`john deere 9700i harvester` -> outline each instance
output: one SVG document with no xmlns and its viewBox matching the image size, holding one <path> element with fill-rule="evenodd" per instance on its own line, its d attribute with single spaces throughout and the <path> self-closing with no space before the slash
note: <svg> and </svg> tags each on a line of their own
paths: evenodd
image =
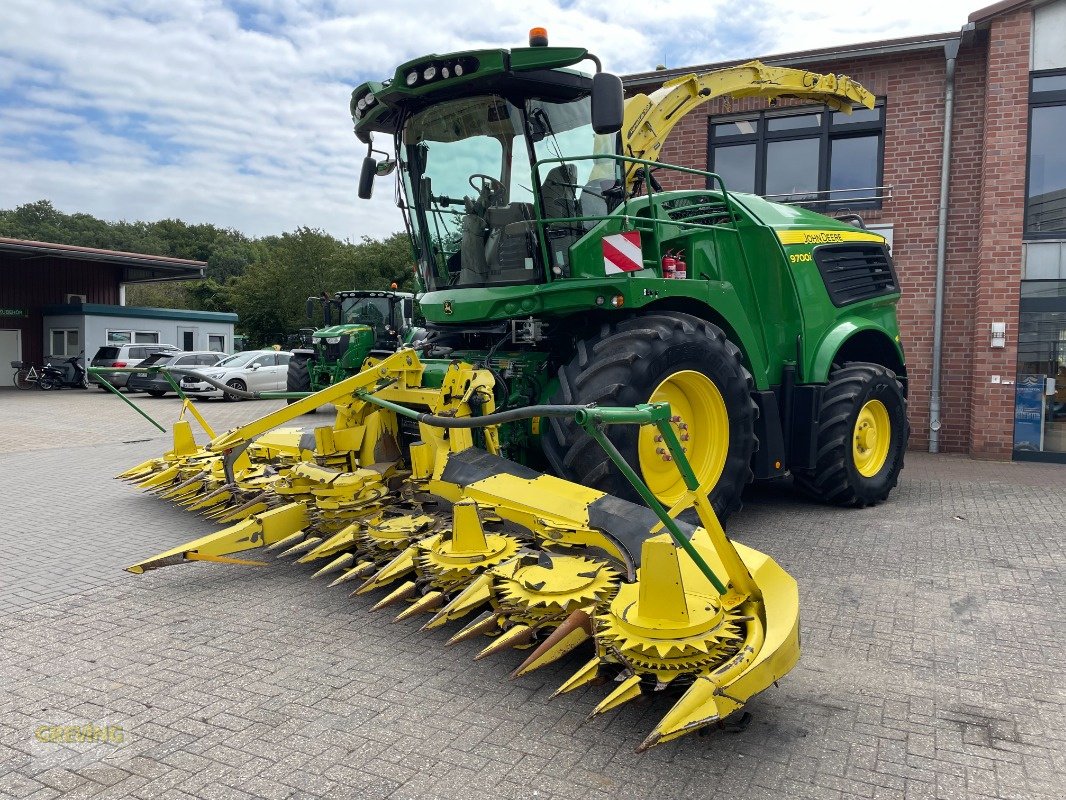
<svg viewBox="0 0 1066 800">
<path fill-rule="evenodd" d="M 747 481 L 793 474 L 803 490 L 828 502 L 859 506 L 884 500 L 897 480 L 907 436 L 903 358 L 894 314 L 899 289 L 883 238 L 818 214 L 727 191 L 718 175 L 656 163 L 664 139 L 684 113 L 714 96 L 811 99 L 844 113 L 875 98 L 848 78 L 752 64 L 672 81 L 655 93 L 623 100 L 621 82 L 583 48 L 549 48 L 539 34 L 531 47 L 427 56 L 399 67 L 390 81 L 360 85 L 351 98 L 356 134 L 368 146 L 359 195 L 369 197 L 375 177 L 398 168 L 402 205 L 416 253 L 428 336 L 391 355 L 368 359 L 361 372 L 198 447 L 187 421 L 175 425 L 173 450 L 121 476 L 230 526 L 130 567 L 137 572 L 188 560 L 243 562 L 232 555 L 264 546 L 315 563 L 338 584 L 360 580 L 356 593 L 388 590 L 374 609 L 401 605 L 400 619 L 430 612 L 426 628 L 464 622 L 451 641 L 491 636 L 481 654 L 532 647 L 517 676 L 588 647 L 587 659 L 558 691 L 569 691 L 604 677 L 616 682 L 592 713 L 607 711 L 645 693 L 673 693 L 677 701 L 640 748 L 661 743 L 726 717 L 791 669 L 799 655 L 796 582 L 768 556 L 728 540 L 718 519 L 736 509 Z M 338 409 L 334 423 L 310 429 L 280 427 L 329 402 Z M 667 170 L 698 176 L 704 189 L 663 192 L 657 177 Z M 395 151 L 380 163 L 373 158 L 375 140 L 391 142 Z M 592 76 L 570 69 L 587 59 L 596 66 Z"/>
</svg>

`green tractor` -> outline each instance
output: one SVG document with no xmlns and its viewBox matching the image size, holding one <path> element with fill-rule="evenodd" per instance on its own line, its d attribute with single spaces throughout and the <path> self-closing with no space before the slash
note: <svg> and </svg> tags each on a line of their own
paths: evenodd
<svg viewBox="0 0 1066 800">
<path fill-rule="evenodd" d="M 318 391 L 358 372 L 366 358 L 373 353 L 391 353 L 418 331 L 413 327 L 414 307 L 414 294 L 396 291 L 360 290 L 339 292 L 332 296 L 325 294 L 307 299 L 308 320 L 315 318 L 316 309 L 320 308 L 324 327 L 317 329 L 301 329 L 301 346 L 294 348 L 287 375 L 287 392 L 309 392 Z"/>
<path fill-rule="evenodd" d="M 490 369 L 495 377 L 494 410 L 545 404 L 624 406 L 669 400 L 676 434 L 722 519 L 740 507 L 742 490 L 751 480 L 794 476 L 798 488 L 825 502 L 858 507 L 883 501 L 897 482 L 909 433 L 906 411 L 906 370 L 895 310 L 901 292 L 886 240 L 858 225 L 727 189 L 719 175 L 657 162 L 663 140 L 686 112 L 715 97 L 796 97 L 826 103 L 835 114 L 874 104 L 873 95 L 845 77 L 751 64 L 673 80 L 653 94 L 623 98 L 621 81 L 584 48 L 550 47 L 542 40 L 527 48 L 482 50 L 421 57 L 400 66 L 388 81 L 360 84 L 350 100 L 356 135 L 368 148 L 360 179 L 359 197 L 370 198 L 375 177 L 398 170 L 401 206 L 416 256 L 426 334 L 416 345 L 425 368 L 423 386 L 439 385 L 449 364 L 459 360 Z M 617 496 L 635 499 L 634 491 L 600 446 L 572 420 L 544 417 L 500 426 L 500 455 Z M 650 427 L 613 426 L 606 434 L 667 508 L 684 498 L 685 487 L 660 436 Z M 338 329 L 318 332 L 313 388 L 356 370 L 362 351 Z M 396 432 L 404 446 L 418 438 L 417 423 Z M 375 142 L 388 142 L 395 152 L 376 160 Z M 703 187 L 663 191 L 666 175 L 672 183 Z M 593 63 L 591 76 L 573 69 L 581 62 Z"/>
</svg>

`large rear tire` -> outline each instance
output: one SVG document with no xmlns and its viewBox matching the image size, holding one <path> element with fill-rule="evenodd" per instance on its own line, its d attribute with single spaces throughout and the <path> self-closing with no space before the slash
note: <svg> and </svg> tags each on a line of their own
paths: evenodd
<svg viewBox="0 0 1066 800">
<path fill-rule="evenodd" d="M 754 432 L 757 409 L 751 397 L 753 379 L 742 363 L 740 350 L 713 324 L 680 312 L 657 312 L 605 324 L 597 336 L 578 342 L 575 357 L 559 371 L 559 388 L 552 401 L 557 404 L 598 404 L 608 406 L 629 406 L 660 400 L 670 401 L 673 413 L 681 418 L 674 425 L 701 484 L 715 485 L 709 496 L 721 521 L 741 507 L 741 492 L 752 479 L 750 463 L 758 442 Z M 544 451 L 554 470 L 561 476 L 616 496 L 640 501 L 633 488 L 601 449 L 574 421 L 554 418 L 542 439 Z M 634 466 L 658 498 L 669 507 L 685 490 L 675 463 L 664 458 L 665 452 L 651 427 L 618 425 L 607 428 L 607 435 L 630 465 Z"/>
<path fill-rule="evenodd" d="M 294 355 L 289 359 L 286 384 L 286 392 L 311 392 L 311 380 L 308 359 Z M 285 401 L 290 405 L 298 400 L 294 398 L 289 398 Z"/>
<path fill-rule="evenodd" d="M 903 464 L 909 433 L 905 398 L 902 386 L 890 369 L 874 363 L 852 362 L 833 372 L 823 395 L 817 434 L 817 463 L 813 470 L 795 472 L 794 483 L 802 492 L 819 501 L 840 506 L 863 507 L 884 501 L 897 483 Z"/>
</svg>

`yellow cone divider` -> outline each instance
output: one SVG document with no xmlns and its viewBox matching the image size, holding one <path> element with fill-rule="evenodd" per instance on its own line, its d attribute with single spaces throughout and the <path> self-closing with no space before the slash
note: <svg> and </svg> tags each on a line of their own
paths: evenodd
<svg viewBox="0 0 1066 800">
<path fill-rule="evenodd" d="M 394 622 L 402 621 L 422 613 L 427 613 L 439 607 L 444 600 L 444 596 L 442 592 L 434 590 L 427 593 L 413 602 L 410 606 L 394 618 Z"/>
<path fill-rule="evenodd" d="M 577 672 L 566 681 L 552 694 L 550 699 L 574 690 L 595 680 L 599 676 L 600 658 L 596 656 L 579 669 Z"/>
<path fill-rule="evenodd" d="M 577 609 L 544 640 L 520 666 L 512 672 L 510 678 L 515 679 L 553 663 L 592 638 L 591 610 Z"/>
<path fill-rule="evenodd" d="M 417 552 L 416 548 L 412 546 L 407 548 L 386 565 L 355 591 L 353 595 L 361 595 L 382 587 L 414 571 L 415 567 L 415 560 Z"/>
<path fill-rule="evenodd" d="M 340 584 L 354 580 L 363 579 L 375 569 L 375 565 L 373 562 L 363 561 L 356 564 L 353 568 L 346 571 L 345 573 L 328 584 L 328 589 Z"/>
<path fill-rule="evenodd" d="M 468 586 L 439 611 L 422 629 L 426 630 L 442 626 L 449 622 L 462 618 L 490 600 L 493 577 L 487 573 L 479 576 Z"/>
<path fill-rule="evenodd" d="M 305 552 L 315 547 L 322 542 L 322 537 L 310 536 L 303 541 L 298 543 L 278 554 L 279 558 L 300 554 Z"/>
<path fill-rule="evenodd" d="M 483 649 L 475 656 L 475 660 L 479 660 L 503 650 L 529 643 L 534 635 L 534 629 L 526 625 L 517 624 L 505 631 L 492 643 Z"/>
<path fill-rule="evenodd" d="M 486 634 L 499 630 L 499 626 L 497 616 L 494 611 L 486 611 L 454 635 L 447 641 L 446 646 L 451 646 L 479 635 Z"/>
<path fill-rule="evenodd" d="M 632 675 L 623 681 L 605 698 L 594 708 L 587 718 L 589 720 L 598 715 L 622 705 L 641 695 L 641 677 L 637 675 Z"/>
<path fill-rule="evenodd" d="M 377 611 L 383 609 L 414 596 L 417 592 L 417 585 L 412 581 L 406 581 L 381 600 L 371 607 L 371 611 Z"/>
<path fill-rule="evenodd" d="M 267 547 L 267 552 L 272 552 L 285 549 L 303 540 L 307 535 L 306 531 L 300 530 Z"/>
<path fill-rule="evenodd" d="M 343 569 L 352 563 L 355 557 L 353 553 L 346 553 L 338 557 L 325 566 L 316 571 L 311 577 L 314 579 L 338 570 Z"/>
<path fill-rule="evenodd" d="M 637 747 L 637 752 L 642 752 L 653 746 L 673 739 L 719 720 L 720 714 L 716 699 L 719 688 L 714 682 L 706 678 L 698 678 L 688 689 L 657 725 L 651 734 Z"/>
</svg>

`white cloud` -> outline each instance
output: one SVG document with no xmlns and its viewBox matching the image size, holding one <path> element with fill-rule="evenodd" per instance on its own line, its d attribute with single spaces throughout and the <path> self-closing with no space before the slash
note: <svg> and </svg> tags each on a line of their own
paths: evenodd
<svg viewBox="0 0 1066 800">
<path fill-rule="evenodd" d="M 431 52 L 521 45 L 531 25 L 548 26 L 553 44 L 584 45 L 601 56 L 607 68 L 620 73 L 796 50 L 957 29 L 977 5 L 950 0 L 936 4 L 856 0 L 847 6 L 815 6 L 799 12 L 779 0 L 756 0 L 740 7 L 726 0 L 638 2 L 634 0 L 545 1 L 532 10 L 524 4 L 484 0 L 450 3 L 405 0 L 387 5 L 356 0 L 244 0 L 234 5 L 217 0 L 7 0 L 0 43 L 0 208 L 48 197 L 64 210 L 89 212 L 112 220 L 173 217 L 234 227 L 256 236 L 305 226 L 322 227 L 340 237 L 387 234 L 403 226 L 385 181 L 379 181 L 374 201 L 355 200 L 358 167 L 364 151 L 352 134 L 347 105 L 351 89 L 364 80 L 385 78 L 403 61 Z"/>
</svg>

